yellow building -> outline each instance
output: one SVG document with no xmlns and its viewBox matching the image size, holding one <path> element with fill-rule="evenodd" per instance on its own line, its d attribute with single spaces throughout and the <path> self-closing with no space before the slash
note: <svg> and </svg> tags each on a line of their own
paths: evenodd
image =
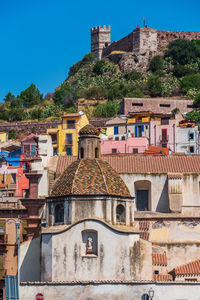
<svg viewBox="0 0 200 300">
<path fill-rule="evenodd" d="M 71 113 L 62 117 L 62 124 L 57 126 L 59 127 L 57 128 L 51 129 L 47 129 L 47 134 L 51 135 L 52 139 L 52 142 L 54 150 L 54 155 L 59 154 L 66 155 L 70 155 L 77 156 L 78 154 L 78 139 L 79 135 L 78 134 L 80 129 L 89 123 L 87 116 L 83 113 Z"/>
<path fill-rule="evenodd" d="M 7 140 L 7 133 L 3 132 L 0 132 L 0 142 L 6 142 Z"/>
</svg>

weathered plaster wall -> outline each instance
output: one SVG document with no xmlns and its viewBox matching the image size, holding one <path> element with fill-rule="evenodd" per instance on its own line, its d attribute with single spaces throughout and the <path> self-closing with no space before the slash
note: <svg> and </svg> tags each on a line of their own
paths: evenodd
<svg viewBox="0 0 200 300">
<path fill-rule="evenodd" d="M 198 284 L 193 284 L 175 283 L 177 284 L 169 283 L 156 284 L 152 283 L 143 283 L 119 284 L 110 283 L 104 284 L 60 284 L 56 284 L 26 285 L 22 285 L 20 289 L 21 300 L 35 300 L 36 294 L 40 292 L 44 294 L 44 299 L 53 300 L 57 299 L 62 300 L 73 300 L 77 299 L 82 300 L 103 300 L 101 299 L 110 300 L 141 300 L 143 294 L 148 294 L 149 289 L 152 288 L 154 291 L 154 296 L 153 300 L 200 300 L 200 293 L 199 295 L 200 285 Z"/>
<path fill-rule="evenodd" d="M 150 196 L 150 207 L 152 211 L 164 212 L 168 212 L 169 208 L 168 189 L 167 178 L 167 174 L 120 174 L 121 177 L 129 189 L 131 196 L 136 197 L 135 190 L 135 184 L 139 181 L 148 181 L 151 183 Z M 141 190 L 142 188 L 142 182 L 141 184 Z"/>
<path fill-rule="evenodd" d="M 39 237 L 29 241 L 23 242 L 20 246 L 20 276 L 21 281 L 40 281 L 40 253 L 41 249 L 40 246 L 41 238 Z"/>
<path fill-rule="evenodd" d="M 68 230 L 53 235 L 49 234 L 42 235 L 42 280 L 55 281 L 78 280 L 92 280 L 115 279 L 127 280 L 134 279 L 140 279 L 140 251 L 139 234 L 129 232 L 127 233 L 117 232 L 99 221 L 92 220 L 88 220 L 76 224 Z M 93 255 L 85 255 L 85 245 L 82 239 L 82 230 L 89 230 L 97 232 L 97 256 Z"/>
<path fill-rule="evenodd" d="M 200 221 L 190 220 L 180 221 L 176 220 L 172 221 L 166 221 L 160 220 L 151 222 L 150 241 L 154 244 L 156 244 L 160 246 L 166 251 L 168 263 L 168 271 L 172 270 L 175 267 L 186 263 L 199 258 L 200 248 Z"/>
</svg>

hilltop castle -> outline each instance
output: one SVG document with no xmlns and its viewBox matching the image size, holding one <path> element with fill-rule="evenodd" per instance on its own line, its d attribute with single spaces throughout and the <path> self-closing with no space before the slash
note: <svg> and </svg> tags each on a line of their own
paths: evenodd
<svg viewBox="0 0 200 300">
<path fill-rule="evenodd" d="M 176 39 L 183 38 L 190 40 L 195 39 L 200 39 L 200 32 L 196 31 L 162 31 L 150 28 L 141 28 L 138 26 L 129 34 L 118 41 L 111 42 L 111 28 L 110 24 L 107 28 L 105 25 L 103 27 L 99 26 L 97 27 L 91 28 L 91 52 L 94 53 L 95 58 L 100 59 L 114 54 L 118 54 L 117 63 L 123 58 L 126 62 L 121 63 L 125 68 L 129 65 L 128 67 L 134 68 L 135 67 L 145 68 L 150 58 L 158 54 L 161 54 L 166 47 L 169 42 Z M 130 67 L 130 58 L 134 61 Z M 128 63 L 127 60 L 127 53 L 129 53 L 128 58 Z M 114 59 L 116 63 L 116 56 Z M 119 58 L 119 53 L 121 55 Z"/>
</svg>

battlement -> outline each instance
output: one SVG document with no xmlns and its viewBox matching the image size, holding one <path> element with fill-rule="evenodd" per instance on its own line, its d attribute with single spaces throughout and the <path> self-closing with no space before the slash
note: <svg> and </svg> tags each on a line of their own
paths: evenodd
<svg viewBox="0 0 200 300">
<path fill-rule="evenodd" d="M 91 29 L 91 33 L 95 32 L 106 31 L 110 31 L 111 30 L 111 26 L 109 24 L 107 28 L 106 25 L 100 26 L 100 25 L 96 27 L 92 27 Z"/>
<path fill-rule="evenodd" d="M 146 53 L 151 55 L 162 54 L 166 48 L 169 42 L 179 38 L 184 38 L 189 40 L 196 39 L 200 39 L 200 32 L 188 31 L 162 31 L 155 29 L 143 27 L 145 28 L 141 28 L 138 26 L 129 34 L 118 41 L 110 42 L 110 35 L 111 29 L 110 24 L 107 28 L 104 24 L 104 26 L 100 26 L 91 28 L 91 52 L 94 53 L 95 57 L 100 59 L 108 55 L 114 51 L 121 51 L 139 53 Z"/>
</svg>

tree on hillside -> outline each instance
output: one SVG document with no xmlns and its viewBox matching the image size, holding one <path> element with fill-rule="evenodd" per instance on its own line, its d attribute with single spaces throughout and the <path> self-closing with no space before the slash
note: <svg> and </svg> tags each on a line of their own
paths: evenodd
<svg viewBox="0 0 200 300">
<path fill-rule="evenodd" d="M 6 104 L 11 104 L 11 101 L 12 103 L 15 99 L 15 96 L 9 92 L 4 98 L 5 99 L 3 99 Z"/>
<path fill-rule="evenodd" d="M 75 102 L 77 98 L 77 96 L 72 87 L 68 86 L 61 86 L 60 88 L 56 90 L 53 96 L 53 100 L 56 105 L 62 105 L 66 108 L 71 107 L 69 106 L 74 106 Z"/>
<path fill-rule="evenodd" d="M 149 66 L 149 70 L 153 72 L 155 72 L 159 70 L 159 71 L 162 70 L 163 70 L 163 58 L 161 56 L 157 55 L 158 56 L 154 56 L 151 61 Z"/>
<path fill-rule="evenodd" d="M 169 43 L 166 51 L 164 56 L 166 57 L 170 57 L 173 59 L 173 63 L 175 64 L 179 64 L 183 65 L 191 63 L 195 58 L 200 57 L 200 47 L 195 43 L 191 41 L 184 39 L 178 39 Z"/>
<path fill-rule="evenodd" d="M 37 105 L 41 102 L 42 98 L 42 95 L 39 90 L 34 84 L 31 84 L 27 89 L 21 92 L 20 97 L 22 100 L 24 107 L 25 107 L 29 108 L 35 106 L 33 105 Z"/>
</svg>

